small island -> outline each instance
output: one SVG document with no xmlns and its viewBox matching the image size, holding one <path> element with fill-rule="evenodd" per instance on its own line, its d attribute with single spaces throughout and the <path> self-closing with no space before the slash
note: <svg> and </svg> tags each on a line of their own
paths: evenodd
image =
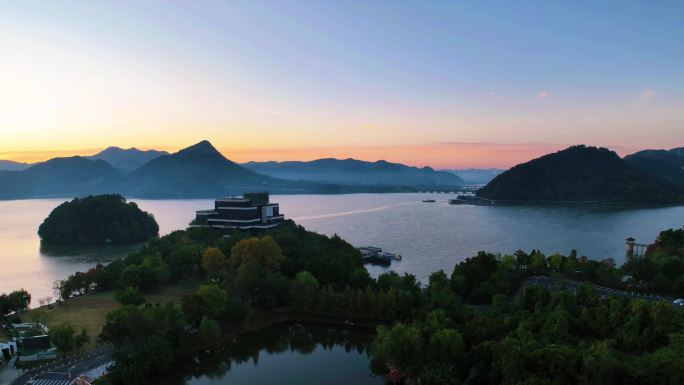
<svg viewBox="0 0 684 385">
<path fill-rule="evenodd" d="M 111 244 L 122 245 L 143 242 L 157 236 L 159 232 L 159 227 L 152 214 L 141 210 L 135 202 L 127 202 L 123 196 L 116 194 L 107 194 L 74 199 L 63 203 L 54 209 L 39 227 L 38 233 L 44 245 L 83 246 L 89 246 Z"/>
</svg>

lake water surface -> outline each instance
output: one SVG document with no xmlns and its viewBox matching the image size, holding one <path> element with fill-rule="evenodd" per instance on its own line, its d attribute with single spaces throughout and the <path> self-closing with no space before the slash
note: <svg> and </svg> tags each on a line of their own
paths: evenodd
<svg viewBox="0 0 684 385">
<path fill-rule="evenodd" d="M 684 226 L 684 206 L 660 208 L 638 208 L 586 206 L 486 206 L 448 205 L 449 194 L 351 194 L 347 195 L 300 195 L 272 196 L 271 201 L 279 202 L 284 215 L 311 230 L 330 235 L 337 233 L 355 246 L 372 245 L 403 255 L 403 260 L 392 265 L 391 269 L 414 274 L 424 283 L 430 273 L 440 269 L 451 270 L 454 264 L 482 250 L 505 253 L 535 248 L 547 253 L 567 253 L 574 248 L 581 254 L 596 259 L 612 257 L 619 263 L 624 260 L 624 239 L 632 235 L 639 242 L 650 243 L 661 229 Z M 114 248 L 41 250 L 37 229 L 43 220 L 63 199 L 0 201 L 0 293 L 23 287 L 33 294 L 33 306 L 39 305 L 38 300 L 53 295 L 53 283 L 76 271 L 83 271 L 99 262 L 105 263 L 129 253 L 132 247 Z M 134 200 L 141 208 L 154 214 L 162 235 L 186 227 L 196 210 L 214 207 L 212 200 Z M 375 276 L 386 269 L 379 267 L 368 267 Z M 422 203 L 425 198 L 436 199 L 437 203 Z"/>
</svg>

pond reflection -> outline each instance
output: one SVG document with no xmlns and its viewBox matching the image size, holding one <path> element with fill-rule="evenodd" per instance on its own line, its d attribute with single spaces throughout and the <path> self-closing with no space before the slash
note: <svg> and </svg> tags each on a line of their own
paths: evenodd
<svg viewBox="0 0 684 385">
<path fill-rule="evenodd" d="M 317 384 L 384 384 L 383 377 L 372 373 L 369 365 L 370 361 L 367 351 L 373 336 L 370 331 L 362 331 L 345 328 L 332 328 L 320 325 L 282 324 L 267 328 L 257 333 L 230 339 L 212 349 L 195 353 L 156 380 L 155 384 L 181 385 L 218 384 L 296 384 L 300 385 Z"/>
</svg>

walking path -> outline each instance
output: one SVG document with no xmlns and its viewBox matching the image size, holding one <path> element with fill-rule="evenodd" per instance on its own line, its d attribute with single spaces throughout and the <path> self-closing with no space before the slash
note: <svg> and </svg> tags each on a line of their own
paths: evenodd
<svg viewBox="0 0 684 385">
<path fill-rule="evenodd" d="M 605 287 L 587 282 L 579 281 L 565 278 L 557 279 L 547 276 L 532 276 L 525 281 L 522 286 L 537 285 L 544 286 L 551 290 L 557 289 L 558 285 L 563 285 L 572 292 L 576 292 L 577 289 L 581 284 L 586 283 L 590 284 L 602 297 L 615 296 L 624 297 L 632 299 L 640 299 L 648 301 L 665 301 L 672 302 L 674 298 L 667 296 L 663 296 L 655 294 L 650 294 L 626 291 Z"/>
<path fill-rule="evenodd" d="M 40 367 L 25 371 L 12 381 L 9 385 L 25 385 L 30 379 L 34 385 L 69 385 L 76 377 L 93 369 L 104 365 L 112 361 L 113 345 L 107 344 L 92 350 L 73 356 L 58 360 Z"/>
</svg>

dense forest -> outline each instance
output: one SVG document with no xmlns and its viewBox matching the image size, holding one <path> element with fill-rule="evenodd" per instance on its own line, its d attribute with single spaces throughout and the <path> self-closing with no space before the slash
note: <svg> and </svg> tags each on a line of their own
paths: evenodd
<svg viewBox="0 0 684 385">
<path fill-rule="evenodd" d="M 380 324 L 371 351 L 373 370 L 383 374 L 391 369 L 417 384 L 460 384 L 467 380 L 480 384 L 657 384 L 684 377 L 681 355 L 684 350 L 684 311 L 668 302 L 636 300 L 625 297 L 602 297 L 592 285 L 565 286 L 568 278 L 652 293 L 660 288 L 650 275 L 639 276 L 634 268 L 635 260 L 657 267 L 649 270 L 654 277 L 676 268 L 672 260 L 684 267 L 684 229 L 663 231 L 644 256 L 633 258 L 620 268 L 610 260 L 594 261 L 571 251 L 569 255 L 545 255 L 537 251 L 500 255 L 482 252 L 457 264 L 451 272 L 434 272 L 425 286 L 409 274 L 385 273 L 374 279 L 363 269 L 359 252 L 339 237 L 324 237 L 289 221 L 256 237 L 236 231 L 225 236 L 212 229 L 196 228 L 176 232 L 152 241 L 142 250 L 116 262 L 74 275 L 60 283 L 62 298 L 95 290 L 115 290 L 122 306 L 108 314 L 100 339 L 115 344 L 116 367 L 108 379 L 115 384 L 143 384 L 148 377 L 162 372 L 193 349 L 212 344 L 223 334 L 259 322 L 260 313 L 286 309 L 306 314 Z M 145 304 L 145 294 L 162 286 L 184 281 L 197 282 L 179 303 Z M 665 293 L 684 294 L 680 275 L 663 287 Z M 540 275 L 557 277 L 554 285 L 528 284 L 529 279 Z"/>
<path fill-rule="evenodd" d="M 574 146 L 562 151 L 546 155 L 514 167 L 496 177 L 478 192 L 478 196 L 490 199 L 508 201 L 561 201 L 594 202 L 650 203 L 671 203 L 684 201 L 684 191 L 682 187 L 660 177 L 649 173 L 620 158 L 616 153 L 604 148 Z"/>
<path fill-rule="evenodd" d="M 139 209 L 135 202 L 127 202 L 125 198 L 119 195 L 113 194 L 109 195 L 89 196 L 85 198 L 75 198 L 71 201 L 65 202 L 54 209 L 39 227 L 38 233 L 43 243 L 47 245 L 80 245 L 125 244 L 143 242 L 158 235 L 159 228 L 153 216 Z"/>
</svg>

